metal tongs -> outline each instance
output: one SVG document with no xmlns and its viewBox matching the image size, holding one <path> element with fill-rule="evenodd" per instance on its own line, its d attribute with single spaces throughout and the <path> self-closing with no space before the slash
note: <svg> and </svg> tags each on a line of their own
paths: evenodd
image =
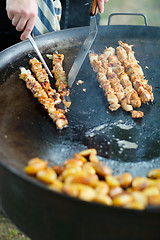
<svg viewBox="0 0 160 240">
<path fill-rule="evenodd" d="M 51 77 L 53 78 L 53 76 L 46 63 L 44 59 L 37 46 L 32 36 L 29 34 L 28 39 L 32 45 L 39 58 L 44 66 L 46 70 L 50 76 Z"/>
</svg>

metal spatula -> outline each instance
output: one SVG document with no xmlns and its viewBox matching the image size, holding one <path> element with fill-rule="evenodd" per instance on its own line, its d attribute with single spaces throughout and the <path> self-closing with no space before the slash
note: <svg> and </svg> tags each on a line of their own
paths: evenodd
<svg viewBox="0 0 160 240">
<path fill-rule="evenodd" d="M 68 87 L 71 88 L 81 67 L 85 59 L 87 54 L 95 39 L 98 31 L 96 20 L 95 14 L 96 15 L 98 11 L 97 5 L 98 7 L 97 0 L 92 0 L 92 1 L 89 13 L 91 17 L 90 18 L 90 24 L 89 33 L 86 39 L 82 45 L 80 50 L 72 66 L 68 75 Z"/>
</svg>

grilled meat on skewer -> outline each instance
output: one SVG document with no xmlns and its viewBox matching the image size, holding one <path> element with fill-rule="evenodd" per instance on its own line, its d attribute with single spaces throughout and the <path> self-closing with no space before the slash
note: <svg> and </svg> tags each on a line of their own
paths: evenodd
<svg viewBox="0 0 160 240">
<path fill-rule="evenodd" d="M 133 108 L 140 107 L 141 105 L 141 101 L 137 93 L 133 87 L 132 88 L 132 83 L 129 78 L 127 74 L 125 71 L 124 67 L 122 66 L 120 61 L 119 61 L 117 56 L 116 56 L 114 51 L 112 51 L 113 55 L 111 55 L 108 57 L 108 61 L 110 63 L 105 67 L 111 67 L 113 72 L 117 75 L 118 78 L 117 83 L 119 83 L 123 88 L 124 94 L 127 99 L 128 104 L 131 104 Z M 108 51 L 111 52 L 110 47 L 109 49 L 105 49 L 104 52 L 105 55 L 108 56 Z M 126 100 L 125 101 L 126 103 Z"/>
<path fill-rule="evenodd" d="M 90 62 L 92 67 L 95 72 L 98 72 L 97 77 L 99 83 L 101 88 L 102 88 L 107 99 L 110 105 L 109 108 L 112 111 L 116 111 L 120 106 L 118 99 L 112 87 L 111 86 L 110 82 L 107 78 L 106 75 L 106 71 L 102 66 L 102 64 L 100 60 L 99 62 L 98 55 L 99 54 L 94 53 L 90 53 L 89 56 Z"/>
<path fill-rule="evenodd" d="M 108 60 L 108 64 L 105 66 L 107 71 L 107 76 L 111 83 L 111 85 L 113 88 L 120 102 L 122 108 L 126 111 L 131 112 L 133 111 L 133 107 L 140 107 L 141 105 L 141 101 L 137 93 L 133 88 L 129 78 L 125 71 L 124 67 L 123 67 L 115 54 L 114 48 L 110 47 L 110 48 L 105 49 L 103 54 L 100 57 L 101 59 L 104 58 Z M 134 109 L 134 114 L 132 114 L 132 117 L 135 118 L 139 118 L 143 116 L 144 115 L 141 111 L 141 114 L 139 114 L 140 110 L 139 112 L 135 111 Z M 137 116 L 136 113 L 136 112 L 137 112 Z"/>
<path fill-rule="evenodd" d="M 101 66 L 102 68 L 102 64 L 100 60 L 99 62 L 98 55 L 97 53 L 93 53 L 93 52 L 89 54 L 89 57 L 90 63 L 92 67 L 93 71 L 97 73 L 99 70 Z"/>
<path fill-rule="evenodd" d="M 66 77 L 65 70 L 64 72 L 62 64 L 64 59 L 64 55 L 63 54 L 59 54 L 53 53 L 52 67 L 53 67 L 52 71 L 51 71 L 54 75 L 55 81 L 56 79 L 55 86 L 56 88 L 58 93 L 60 94 L 61 98 L 63 101 L 66 107 L 69 108 L 71 104 L 71 101 L 69 96 L 70 92 L 68 88 L 68 83 Z"/>
<path fill-rule="evenodd" d="M 110 106 L 110 110 L 114 111 L 118 109 L 120 106 L 126 111 L 132 112 L 131 113 L 133 118 L 140 118 L 144 116 L 143 112 L 134 110 L 133 109 L 141 106 L 141 100 L 137 92 L 133 87 L 132 82 L 129 77 L 127 73 L 125 72 L 125 68 L 122 64 L 121 61 L 127 61 L 128 57 L 127 52 L 122 50 L 122 54 L 120 62 L 119 58 L 115 55 L 115 49 L 111 47 L 110 47 L 106 49 L 102 52 L 104 53 L 99 56 L 95 53 L 90 53 L 89 56 L 90 62 L 92 67 L 95 72 L 98 72 L 97 77 L 101 87 L 102 87 L 106 97 L 109 102 Z M 129 54 L 129 58 L 133 61 L 135 65 L 135 66 L 139 63 L 138 62 L 135 58 L 133 53 L 131 52 Z M 138 73 L 142 75 L 142 70 L 140 66 L 136 68 L 138 69 Z M 110 100 L 109 96 L 113 96 Z M 130 51 L 129 47 L 128 52 Z M 143 93 L 145 92 L 144 90 Z"/>
<path fill-rule="evenodd" d="M 19 76 L 20 78 L 26 82 L 26 87 L 32 91 L 34 97 L 38 99 L 38 100 L 43 106 L 48 113 L 48 114 L 52 119 L 55 123 L 58 129 L 61 129 L 67 126 L 68 124 L 68 122 L 64 114 L 60 111 L 55 108 L 55 103 L 53 99 L 48 97 L 47 93 L 45 91 L 41 85 L 34 77 L 31 73 L 30 70 L 26 70 L 23 66 L 20 70 L 21 72 Z"/>
<path fill-rule="evenodd" d="M 131 112 L 129 111 L 133 110 L 133 108 L 130 104 L 128 100 L 127 94 L 126 96 L 123 88 L 123 87 L 120 82 L 120 81 L 115 73 L 113 72 L 111 67 L 108 67 L 107 70 L 107 76 L 111 84 L 111 85 L 113 88 L 117 97 L 120 102 L 122 108 L 126 111 Z"/>
<path fill-rule="evenodd" d="M 55 105 L 56 108 L 64 113 L 67 112 L 65 105 L 60 97 L 60 94 L 56 92 L 56 90 L 51 87 L 48 75 L 45 69 L 45 68 L 42 67 L 42 63 L 39 61 L 34 57 L 35 58 L 30 59 L 29 64 L 31 65 L 31 69 L 34 74 L 36 78 L 42 86 L 50 99 L 51 97 L 54 101 Z"/>
<path fill-rule="evenodd" d="M 129 76 L 135 89 L 138 93 L 143 103 L 149 102 L 150 100 L 153 101 L 154 99 L 154 97 L 152 91 L 152 86 L 148 85 L 147 83 L 148 81 L 144 78 L 144 74 L 142 69 L 138 63 L 134 55 L 134 51 L 132 51 L 132 46 L 127 45 L 129 44 L 124 43 L 121 41 L 118 42 L 120 46 L 116 50 L 118 58 L 122 64 L 125 68 L 125 70 Z"/>
</svg>

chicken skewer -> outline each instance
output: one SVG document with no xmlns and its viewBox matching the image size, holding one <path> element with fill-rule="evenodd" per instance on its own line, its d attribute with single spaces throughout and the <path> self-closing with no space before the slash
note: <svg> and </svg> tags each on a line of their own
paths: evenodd
<svg viewBox="0 0 160 240">
<path fill-rule="evenodd" d="M 26 83 L 26 87 L 32 92 L 34 97 L 38 99 L 38 100 L 43 106 L 48 113 L 48 114 L 55 123 L 58 129 L 62 129 L 68 125 L 68 122 L 65 115 L 60 111 L 55 108 L 55 103 L 53 99 L 48 97 L 47 93 L 45 91 L 41 85 L 34 77 L 31 73 L 30 70 L 27 70 L 23 67 L 21 67 L 20 70 L 21 71 L 19 77 L 21 79 L 25 81 Z"/>
<path fill-rule="evenodd" d="M 51 87 L 47 72 L 46 72 L 45 68 L 42 67 L 42 63 L 39 61 L 38 61 L 35 57 L 30 59 L 29 64 L 31 65 L 31 69 L 34 74 L 36 78 L 42 86 L 47 94 L 48 96 L 48 97 L 53 99 L 55 104 L 55 108 L 56 108 L 63 112 L 63 113 L 67 112 L 67 110 L 64 103 L 61 99 L 59 93 L 55 92 L 57 91 Z"/>
<path fill-rule="evenodd" d="M 62 54 L 53 53 L 52 67 L 52 71 L 51 71 L 54 75 L 55 81 L 56 79 L 55 86 L 56 88 L 58 93 L 60 94 L 61 98 L 63 101 L 66 107 L 69 108 L 71 104 L 71 101 L 69 96 L 70 92 L 68 88 L 68 84 L 65 72 L 63 69 L 63 66 L 62 66 L 64 58 L 64 55 Z"/>
<path fill-rule="evenodd" d="M 120 106 L 119 101 L 112 87 L 111 86 L 110 81 L 107 79 L 106 74 L 106 70 L 103 68 L 102 63 L 98 58 L 98 54 L 94 53 L 90 53 L 89 55 L 90 63 L 94 71 L 94 72 L 98 72 L 97 77 L 99 83 L 101 88 L 102 88 L 107 99 L 110 105 L 109 108 L 112 111 L 116 111 Z M 107 60 L 106 65 L 108 62 Z"/>
<path fill-rule="evenodd" d="M 142 102 L 144 103 L 155 100 L 152 92 L 152 87 L 146 83 L 148 82 L 148 81 L 144 79 L 144 74 L 142 69 L 138 63 L 134 55 L 134 51 L 132 51 L 132 46 L 127 45 L 129 44 L 124 43 L 121 41 L 119 41 L 119 47 L 117 47 L 117 56 L 122 65 L 124 66 L 127 73 L 130 78 L 132 83 L 134 87 L 138 93 Z"/>
<path fill-rule="evenodd" d="M 107 76 L 116 94 L 118 99 L 120 102 L 121 106 L 125 111 L 129 112 L 133 110 L 133 109 L 132 105 L 128 102 L 127 96 L 126 96 L 123 88 L 120 82 L 120 81 L 115 73 L 113 72 L 111 67 L 108 67 L 107 70 Z"/>
<path fill-rule="evenodd" d="M 141 102 L 136 91 L 133 89 L 132 84 L 129 79 L 127 74 L 124 71 L 124 67 L 123 67 L 115 54 L 115 49 L 113 48 L 109 48 L 103 51 L 105 52 L 99 56 L 95 53 L 91 53 L 89 56 L 91 65 L 94 71 L 98 72 L 97 77 L 101 87 L 102 87 L 108 100 L 107 93 L 108 93 L 108 91 L 112 97 L 113 102 L 109 101 L 110 105 L 109 109 L 113 111 L 117 110 L 120 106 L 126 111 L 132 112 L 131 113 L 133 118 L 139 118 L 143 117 L 143 113 L 141 111 L 137 111 L 133 110 L 133 107 L 140 107 L 141 103 Z M 113 99 L 113 94 L 111 95 L 111 90 L 114 94 L 114 98 Z M 121 74 L 121 79 L 120 77 Z"/>
<path fill-rule="evenodd" d="M 119 101 L 122 102 L 120 101 L 124 98 L 125 94 L 124 96 L 124 91 L 119 79 L 118 78 L 116 73 L 114 73 L 113 68 L 110 62 L 110 58 L 114 56 L 115 54 L 115 49 L 111 47 L 109 48 L 107 48 L 104 52 L 104 53 L 99 56 L 99 59 L 102 63 L 102 67 L 103 65 L 106 70 L 107 76 L 110 81 L 111 85 L 115 91 L 116 94 Z M 107 59 L 108 63 L 109 64 L 104 64 Z"/>
<path fill-rule="evenodd" d="M 131 104 L 134 108 L 142 106 L 141 105 L 141 101 L 137 93 L 134 88 L 133 89 L 132 83 L 129 78 L 126 72 L 125 71 L 124 67 L 123 67 L 118 59 L 119 58 L 115 55 L 115 51 L 112 50 L 113 55 L 110 55 L 108 58 L 109 65 L 107 65 L 112 67 L 112 71 L 117 75 L 120 81 L 120 83 L 123 87 L 124 88 L 124 92 L 128 99 L 131 103 Z M 107 56 L 108 55 L 107 52 L 108 52 L 110 48 L 104 50 L 104 54 Z"/>
<path fill-rule="evenodd" d="M 106 98 L 110 100 L 110 99 L 107 95 L 108 91 L 111 95 L 111 90 L 114 95 L 112 94 L 112 102 L 110 101 L 109 103 L 111 104 L 109 108 L 110 110 L 115 109 L 113 110 L 117 110 L 120 106 L 119 102 L 121 102 L 121 104 L 122 108 L 126 111 L 131 111 L 133 110 L 132 106 L 127 103 L 127 99 L 125 97 L 123 88 L 116 74 L 113 72 L 110 64 L 108 64 L 108 58 L 115 54 L 115 50 L 113 48 L 109 48 L 109 49 L 99 56 L 97 55 L 99 54 L 92 53 L 89 55 L 90 59 L 91 67 L 92 65 L 94 71 L 96 72 L 98 71 L 97 77 L 101 87 L 102 87 L 105 93 Z"/>
<path fill-rule="evenodd" d="M 133 107 L 129 104 L 128 104 L 123 87 L 121 84 L 119 79 L 116 73 L 114 71 L 113 73 L 113 68 L 110 60 L 111 60 L 112 57 L 112 61 L 115 54 L 115 49 L 111 47 L 104 50 L 104 53 L 99 56 L 100 61 L 102 61 L 102 65 L 105 67 L 108 80 L 109 80 L 111 85 L 114 90 L 117 97 L 120 103 L 122 108 L 126 111 L 132 111 L 133 109 Z M 104 64 L 106 60 L 108 60 L 108 64 Z"/>
<path fill-rule="evenodd" d="M 107 71 L 107 77 L 110 79 L 112 87 L 113 87 L 121 104 L 122 108 L 126 111 L 130 111 L 132 115 L 133 118 L 139 118 L 144 116 L 143 112 L 139 111 L 135 111 L 135 109 L 133 113 L 133 108 L 140 107 L 141 105 L 141 101 L 137 93 L 133 87 L 131 82 L 128 76 L 125 72 L 123 67 L 115 54 L 115 49 L 111 47 L 106 49 L 105 49 L 103 54 L 100 57 L 103 63 L 103 59 L 107 59 L 108 60 L 108 64 L 104 65 Z"/>
</svg>

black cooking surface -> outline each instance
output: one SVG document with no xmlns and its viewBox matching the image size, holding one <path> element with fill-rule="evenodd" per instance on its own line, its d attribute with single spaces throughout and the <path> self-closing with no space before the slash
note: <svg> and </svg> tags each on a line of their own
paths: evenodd
<svg viewBox="0 0 160 240">
<path fill-rule="evenodd" d="M 155 99 L 154 103 L 142 104 L 140 110 L 144 111 L 144 118 L 136 120 L 132 119 L 130 114 L 121 109 L 115 112 L 110 111 L 102 90 L 98 85 L 96 75 L 90 67 L 88 55 L 83 65 L 71 90 L 71 99 L 72 103 L 69 113 L 67 113 L 69 124 L 67 128 L 60 131 L 56 129 L 55 125 L 41 106 L 26 87 L 24 82 L 18 78 L 19 70 L 19 66 L 29 67 L 27 54 L 31 53 L 36 56 L 28 42 L 24 42 L 1 53 L 0 56 L 2 60 L 0 86 L 0 159 L 7 164 L 21 171 L 24 166 L 31 157 L 40 157 L 50 160 L 50 163 L 62 163 L 66 158 L 71 157 L 74 152 L 80 151 L 86 148 L 96 148 L 101 160 L 105 161 L 113 168 L 115 172 L 131 171 L 134 175 L 145 175 L 149 169 L 159 166 L 160 152 L 160 110 L 159 112 L 160 104 L 160 72 L 159 68 L 160 56 L 160 32 L 158 28 L 151 27 L 123 26 L 109 26 L 105 27 L 100 27 L 96 40 L 91 49 L 97 53 L 102 53 L 105 47 L 117 47 L 119 39 L 133 45 L 136 57 L 139 61 L 144 71 L 146 78 L 152 86 Z M 80 28 L 81 32 L 76 29 L 67 30 L 54 34 L 49 34 L 45 36 L 37 38 L 37 42 L 44 57 L 51 69 L 51 60 L 46 58 L 46 53 L 51 53 L 56 50 L 65 55 L 64 68 L 67 74 L 83 41 L 87 35 L 88 28 Z M 79 85 L 75 84 L 79 80 L 84 80 L 83 84 Z"/>
</svg>

